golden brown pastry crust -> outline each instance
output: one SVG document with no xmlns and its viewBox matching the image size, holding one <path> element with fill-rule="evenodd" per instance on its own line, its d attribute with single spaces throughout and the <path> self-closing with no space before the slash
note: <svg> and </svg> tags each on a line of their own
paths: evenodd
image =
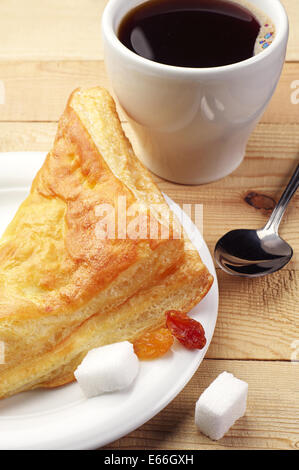
<svg viewBox="0 0 299 470">
<path fill-rule="evenodd" d="M 98 220 L 94 209 L 101 204 L 115 205 L 116 197 L 125 196 L 128 205 L 135 204 L 143 210 L 153 204 L 165 204 L 163 197 L 146 170 L 134 155 L 131 145 L 123 133 L 113 101 L 107 91 L 100 87 L 87 90 L 76 90 L 71 96 L 59 124 L 54 146 L 33 182 L 30 194 L 21 206 L 0 241 L 0 340 L 6 344 L 6 363 L 0 366 L 0 397 L 40 386 L 57 386 L 73 379 L 73 371 L 90 348 L 124 339 L 133 339 L 144 330 L 160 324 L 166 309 L 173 308 L 180 290 L 181 309 L 188 310 L 203 297 L 211 285 L 212 279 L 196 252 L 186 255 L 184 239 L 175 239 L 171 230 L 169 239 L 97 239 L 95 228 Z M 157 215 L 157 224 L 161 228 L 165 221 Z M 165 303 L 165 292 L 172 293 Z M 182 296 L 184 290 L 188 296 Z"/>
</svg>

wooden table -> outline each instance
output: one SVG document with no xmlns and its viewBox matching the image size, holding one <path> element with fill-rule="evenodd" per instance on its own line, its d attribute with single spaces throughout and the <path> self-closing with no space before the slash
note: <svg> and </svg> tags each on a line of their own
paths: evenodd
<svg viewBox="0 0 299 470">
<path fill-rule="evenodd" d="M 299 279 L 299 193 L 288 210 L 281 227 L 281 235 L 294 247 L 294 257 L 287 267 L 278 273 L 256 280 L 233 278 L 218 270 L 220 293 L 219 317 L 214 337 L 205 360 L 191 381 L 173 402 L 158 415 L 140 428 L 106 448 L 109 449 L 299 449 L 299 364 L 291 361 L 299 356 L 298 301 Z M 107 0 L 1 0 L 0 6 L 0 151 L 48 150 L 53 140 L 59 116 L 63 110 L 69 93 L 78 86 L 109 85 L 104 68 L 100 34 L 100 17 Z M 179 186 L 159 179 L 159 187 L 179 203 L 204 203 L 204 236 L 211 250 L 220 236 L 229 229 L 262 226 L 293 170 L 299 157 L 299 0 L 282 0 L 290 16 L 291 30 L 287 59 L 279 85 L 271 103 L 249 141 L 245 160 L 233 174 L 216 183 L 197 187 Z M 194 404 L 201 392 L 224 369 L 249 382 L 249 399 L 247 412 L 221 441 L 215 443 L 196 431 L 193 421 Z M 124 121 L 125 130 L 130 134 L 129 125 Z M 262 197 L 251 197 L 255 192 Z"/>
</svg>

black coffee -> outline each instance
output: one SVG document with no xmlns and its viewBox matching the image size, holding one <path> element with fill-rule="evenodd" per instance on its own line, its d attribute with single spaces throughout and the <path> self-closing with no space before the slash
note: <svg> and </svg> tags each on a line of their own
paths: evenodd
<svg viewBox="0 0 299 470">
<path fill-rule="evenodd" d="M 118 35 L 121 42 L 132 51 L 143 57 L 159 63 L 184 67 L 214 67 L 226 65 L 242 61 L 253 56 L 255 44 L 260 31 L 261 25 L 252 12 L 243 6 L 226 0 L 151 0 L 130 11 L 124 18 L 119 28 Z"/>
</svg>

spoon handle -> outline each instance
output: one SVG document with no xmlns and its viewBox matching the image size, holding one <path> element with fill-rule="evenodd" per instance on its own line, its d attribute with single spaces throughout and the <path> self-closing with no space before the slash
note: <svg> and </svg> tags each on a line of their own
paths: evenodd
<svg viewBox="0 0 299 470">
<path fill-rule="evenodd" d="M 278 203 L 274 209 L 269 219 L 269 220 L 264 228 L 266 230 L 273 230 L 277 232 L 280 223 L 286 209 L 292 197 L 298 188 L 299 184 L 299 163 L 296 169 L 287 186 L 280 199 Z"/>
</svg>

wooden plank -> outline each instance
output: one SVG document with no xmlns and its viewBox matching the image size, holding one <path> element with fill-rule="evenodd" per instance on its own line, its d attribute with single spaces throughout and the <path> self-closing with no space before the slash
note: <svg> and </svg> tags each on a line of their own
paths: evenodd
<svg viewBox="0 0 299 470">
<path fill-rule="evenodd" d="M 4 104 L 0 105 L 0 121 L 57 121 L 64 108 L 69 95 L 75 88 L 99 85 L 109 88 L 109 82 L 107 78 L 103 61 L 50 61 L 46 62 L 34 61 L 11 61 L 7 62 L 0 62 L 0 78 L 4 85 L 6 98 Z M 269 123 L 299 123 L 299 64 L 285 64 L 280 82 L 271 102 L 262 118 L 262 122 Z"/>
<path fill-rule="evenodd" d="M 289 18 L 290 28 L 289 40 L 288 44 L 287 53 L 287 61 L 299 61 L 299 17 L 298 0 L 280 0 L 284 6 L 287 12 Z"/>
<path fill-rule="evenodd" d="M 6 99 L 4 104 L 0 106 L 0 120 L 7 121 L 57 121 L 62 113 L 71 92 L 78 87 L 89 87 L 97 85 L 108 87 L 108 82 L 104 68 L 103 61 L 83 62 L 84 61 L 58 62 L 53 61 L 45 62 L 33 62 L 27 61 L 15 62 L 0 62 L 0 76 L 5 88 Z"/>
<path fill-rule="evenodd" d="M 48 151 L 50 148 L 53 142 L 57 128 L 57 123 L 55 122 L 44 123 L 34 122 L 0 122 L 0 152 L 21 151 Z"/>
<path fill-rule="evenodd" d="M 25 0 L 1 0 L 0 5 L 0 16 L 1 20 L 0 37 L 1 50 L 0 55 L 0 60 L 50 60 L 73 59 L 97 60 L 103 58 L 103 53 L 101 39 L 101 15 L 108 0 Z"/>
<path fill-rule="evenodd" d="M 299 268 L 298 214 L 299 206 L 299 195 L 297 195 L 291 205 L 283 223 L 281 232 L 285 239 L 290 242 L 294 249 L 294 256 L 291 262 L 283 271 L 262 279 L 252 280 L 233 278 L 219 271 L 220 299 L 219 317 L 213 341 L 207 357 L 245 359 L 249 357 L 259 359 L 282 359 L 286 360 L 290 359 L 292 342 L 299 337 L 297 316 L 299 312 L 298 300 Z M 250 139 L 246 158 L 242 164 L 233 174 L 222 180 L 209 185 L 188 187 L 174 184 L 156 178 L 160 188 L 181 205 L 200 203 L 204 205 L 204 236 L 212 252 L 218 238 L 227 231 L 234 228 L 263 226 L 268 216 L 268 210 L 257 209 L 245 202 L 246 194 L 255 192 L 277 200 L 295 163 L 299 146 L 299 125 L 278 125 L 260 124 Z M 22 123 L 0 123 L 0 151 L 49 150 L 56 131 L 56 123 Z M 129 124 L 124 124 L 126 132 L 130 135 Z"/>
<path fill-rule="evenodd" d="M 299 283 L 299 271 L 285 269 L 277 273 L 261 278 L 252 280 L 232 277 L 218 269 L 217 273 L 219 284 L 219 314 L 213 339 L 206 357 L 212 358 L 245 359 L 290 360 L 293 351 L 291 346 L 299 337 L 299 325 L 298 321 L 299 311 L 298 295 Z"/>
<path fill-rule="evenodd" d="M 66 59 L 97 60 L 103 58 L 100 25 L 101 15 L 108 0 L 42 0 L 25 0 L 1 0 L 0 5 L 0 18 L 6 18 L 1 22 L 0 35 L 0 44 L 2 45 L 0 53 L 0 60 L 26 59 L 31 60 L 62 60 Z M 294 61 L 299 59 L 299 14 L 297 6 L 297 0 L 282 0 L 290 17 L 290 37 L 286 60 Z"/>
<path fill-rule="evenodd" d="M 191 449 L 207 450 L 244 449 L 268 450 L 273 449 L 299 449 L 299 437 L 298 422 L 299 418 L 298 381 L 299 367 L 288 363 L 275 362 L 271 363 L 248 361 L 221 361 L 205 360 L 184 390 L 159 414 L 141 427 L 125 437 L 104 448 L 107 449 L 121 450 L 130 449 L 143 449 L 147 450 L 164 449 L 176 450 Z M 194 407 L 196 401 L 204 389 L 224 370 L 232 373 L 249 383 L 249 391 L 247 411 L 245 416 L 239 420 L 221 440 L 216 442 L 211 440 L 199 432 L 194 425 Z"/>
</svg>

